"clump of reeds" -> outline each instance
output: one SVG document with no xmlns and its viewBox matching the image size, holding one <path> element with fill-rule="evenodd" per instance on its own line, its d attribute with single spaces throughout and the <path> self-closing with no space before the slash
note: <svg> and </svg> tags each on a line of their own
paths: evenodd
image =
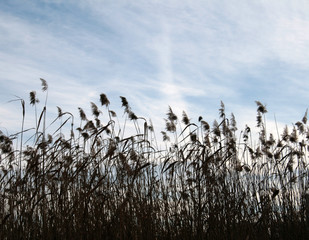
<svg viewBox="0 0 309 240">
<path fill-rule="evenodd" d="M 237 139 L 236 134 L 237 128 L 234 114 L 228 119 L 222 102 L 219 111 L 219 119 L 210 124 L 200 116 L 196 124 L 184 111 L 180 120 L 169 106 L 166 121 L 166 128 L 162 133 L 162 139 L 166 144 L 166 150 L 158 149 L 152 124 L 144 118 L 136 116 L 125 97 L 120 97 L 125 116 L 122 123 L 114 111 L 109 109 L 110 101 L 104 93 L 99 96 L 100 108 L 95 102 L 90 103 L 93 117 L 86 116 L 83 108 L 79 108 L 79 121 L 69 112 L 64 112 L 58 106 L 58 115 L 51 124 L 57 126 L 52 133 L 47 133 L 46 110 L 48 87 L 46 80 L 42 79 L 42 89 L 46 94 L 45 103 L 41 112 L 37 113 L 38 101 L 35 90 L 30 93 L 30 104 L 35 107 L 35 125 L 33 129 L 33 144 L 25 143 L 22 136 L 25 132 L 24 125 L 19 133 L 7 136 L 0 131 L 0 239 L 305 239 L 308 235 L 309 209 L 309 182 L 307 152 L 309 148 L 309 133 L 307 123 L 307 112 L 302 120 L 295 123 L 291 132 L 287 126 L 282 135 L 276 140 L 272 134 L 267 134 L 265 105 L 257 101 L 257 120 L 259 139 L 256 145 L 251 144 L 251 129 L 248 125 L 242 132 L 241 139 Z M 136 132 L 127 137 L 124 133 L 128 121 L 132 122 Z M 24 110 L 26 101 L 19 99 Z M 14 141 L 19 141 L 19 147 L 14 147 Z M 64 133 L 68 128 L 69 132 L 67 138 Z"/>
</svg>

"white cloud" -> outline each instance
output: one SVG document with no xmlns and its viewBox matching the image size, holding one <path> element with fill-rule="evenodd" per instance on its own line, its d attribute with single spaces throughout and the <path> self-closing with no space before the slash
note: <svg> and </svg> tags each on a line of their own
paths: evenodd
<svg viewBox="0 0 309 240">
<path fill-rule="evenodd" d="M 308 3 L 304 1 L 283 2 L 279 1 L 185 1 L 120 1 L 106 2 L 90 0 L 86 1 L 45 1 L 45 11 L 41 3 L 37 2 L 28 7 L 20 2 L 19 15 L 14 11 L 1 11 L 0 22 L 0 41 L 0 83 L 5 86 L 1 91 L 0 101 L 10 100 L 9 94 L 23 95 L 26 99 L 29 90 L 40 89 L 39 77 L 45 78 L 50 86 L 49 102 L 54 112 L 57 105 L 69 111 L 78 107 L 89 109 L 89 101 L 98 101 L 98 95 L 102 92 L 107 94 L 116 110 L 121 111 L 119 96 L 126 96 L 137 114 L 152 118 L 164 128 L 164 115 L 169 104 L 179 115 L 184 109 L 192 116 L 207 115 L 210 121 L 217 116 L 217 109 L 221 99 L 229 106 L 241 122 L 250 121 L 246 116 L 252 114 L 255 121 L 255 111 L 240 110 L 254 105 L 254 101 L 267 99 L 270 103 L 286 103 L 284 107 L 276 106 L 276 110 L 288 109 L 290 119 L 304 111 L 307 98 L 306 90 L 309 86 L 305 79 L 309 62 L 307 55 L 309 35 L 307 13 L 309 9 Z M 304 109 L 294 111 L 295 106 L 288 105 L 292 96 L 296 96 L 292 103 Z M 0 111 L 1 116 L 8 113 L 9 109 L 5 104 Z M 25 8 L 32 13 L 31 17 L 21 14 Z M 281 75 L 275 78 L 268 71 L 278 71 Z M 284 72 L 280 67 L 281 61 L 284 65 Z M 265 88 L 269 83 L 270 91 Z M 54 8 L 58 4 L 58 10 Z"/>
</svg>

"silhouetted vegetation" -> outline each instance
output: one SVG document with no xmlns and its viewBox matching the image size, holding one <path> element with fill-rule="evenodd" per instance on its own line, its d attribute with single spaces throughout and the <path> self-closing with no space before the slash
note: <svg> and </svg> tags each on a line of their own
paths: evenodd
<svg viewBox="0 0 309 240">
<path fill-rule="evenodd" d="M 24 129 L 25 110 L 23 111 L 21 132 L 8 136 L 0 131 L 0 239 L 307 239 L 309 227 L 309 175 L 308 168 L 309 132 L 306 113 L 303 119 L 284 131 L 277 139 L 271 134 L 267 134 L 265 115 L 267 111 L 265 106 L 257 101 L 257 124 L 259 131 L 259 139 L 253 144 L 250 127 L 246 127 L 241 133 L 240 137 L 236 137 L 236 122 L 234 116 L 227 118 L 223 102 L 219 110 L 219 119 L 210 124 L 201 117 L 194 123 L 184 111 L 180 119 L 169 106 L 166 116 L 166 129 L 162 133 L 162 142 L 166 142 L 166 149 L 162 150 L 157 147 L 157 140 L 151 122 L 135 115 L 125 97 L 120 97 L 125 116 L 119 119 L 114 111 L 109 109 L 110 102 L 104 93 L 99 96 L 101 106 L 91 103 L 92 119 L 79 107 L 79 121 L 70 113 L 58 108 L 58 117 L 51 123 L 56 130 L 51 133 L 47 132 L 46 109 L 48 86 L 45 80 L 41 78 L 43 90 L 46 94 L 45 104 L 42 110 L 37 112 L 38 101 L 35 90 L 30 93 L 30 103 L 35 109 L 35 125 L 32 130 Z M 128 137 L 124 132 L 129 123 L 136 131 Z M 25 133 L 33 132 L 31 140 L 25 138 Z M 67 138 L 63 133 L 64 129 L 71 129 Z M 26 101 L 19 99 L 24 110 Z"/>
</svg>

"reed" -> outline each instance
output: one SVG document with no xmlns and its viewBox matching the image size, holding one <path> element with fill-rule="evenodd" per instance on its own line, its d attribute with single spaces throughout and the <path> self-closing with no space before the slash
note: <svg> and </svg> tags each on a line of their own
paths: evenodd
<svg viewBox="0 0 309 240">
<path fill-rule="evenodd" d="M 83 109 L 79 108 L 79 123 L 75 127 L 74 116 L 69 112 L 64 112 L 58 107 L 58 116 L 50 124 L 56 126 L 54 132 L 48 133 L 46 125 L 48 86 L 46 80 L 42 80 L 42 91 L 46 92 L 45 104 L 40 114 L 36 114 L 38 100 L 34 91 L 30 93 L 30 104 L 35 107 L 34 140 L 32 144 L 23 140 L 25 111 L 25 101 L 20 99 L 23 108 L 22 129 L 16 134 L 8 136 L 0 132 L 0 239 L 307 239 L 309 230 L 309 182 L 307 152 L 309 148 L 309 129 L 307 123 L 307 114 L 290 128 L 286 127 L 282 135 L 275 139 L 272 134 L 267 134 L 266 119 L 267 107 L 257 100 L 258 144 L 252 145 L 251 128 L 247 126 L 238 138 L 236 121 L 233 114 L 228 119 L 223 102 L 220 106 L 219 118 L 209 125 L 201 116 L 196 124 L 184 111 L 180 120 L 169 106 L 166 116 L 166 129 L 161 133 L 166 149 L 159 149 L 153 127 L 151 122 L 135 115 L 126 98 L 120 97 L 124 111 L 124 117 L 120 120 L 114 111 L 109 109 L 110 101 L 103 92 L 98 98 L 101 108 L 94 102 L 90 103 L 93 117 L 88 119 Z M 135 132 L 128 137 L 124 134 L 129 122 L 133 124 Z M 64 135 L 66 129 L 70 129 L 68 136 Z M 13 145 L 19 139 L 19 145 Z"/>
</svg>

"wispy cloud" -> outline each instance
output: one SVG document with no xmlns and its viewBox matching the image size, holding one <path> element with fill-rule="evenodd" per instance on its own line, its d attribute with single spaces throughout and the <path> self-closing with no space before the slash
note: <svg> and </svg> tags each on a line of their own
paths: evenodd
<svg viewBox="0 0 309 240">
<path fill-rule="evenodd" d="M 50 88 L 49 102 L 56 113 L 56 105 L 72 111 L 78 107 L 89 108 L 89 101 L 97 101 L 100 93 L 105 92 L 113 103 L 115 110 L 121 111 L 119 96 L 126 96 L 136 114 L 155 119 L 154 123 L 164 128 L 162 120 L 169 104 L 179 113 L 185 109 L 195 120 L 200 114 L 212 121 L 217 114 L 217 109 L 222 99 L 240 122 L 250 121 L 247 116 L 255 112 L 255 99 L 265 102 L 277 117 L 288 124 L 298 119 L 307 108 L 309 83 L 306 79 L 308 75 L 309 29 L 307 28 L 309 21 L 307 14 L 309 7 L 308 1 L 219 1 L 116 1 L 106 2 L 90 0 L 86 1 L 32 1 L 30 5 L 20 1 L 13 1 L 0 3 L 0 65 L 1 77 L 0 116 L 6 115 L 10 108 L 6 103 L 14 94 L 28 98 L 29 91 L 39 89 L 39 78 L 43 77 L 49 82 Z M 11 121 L 1 121 L 3 126 L 15 124 Z"/>
</svg>

